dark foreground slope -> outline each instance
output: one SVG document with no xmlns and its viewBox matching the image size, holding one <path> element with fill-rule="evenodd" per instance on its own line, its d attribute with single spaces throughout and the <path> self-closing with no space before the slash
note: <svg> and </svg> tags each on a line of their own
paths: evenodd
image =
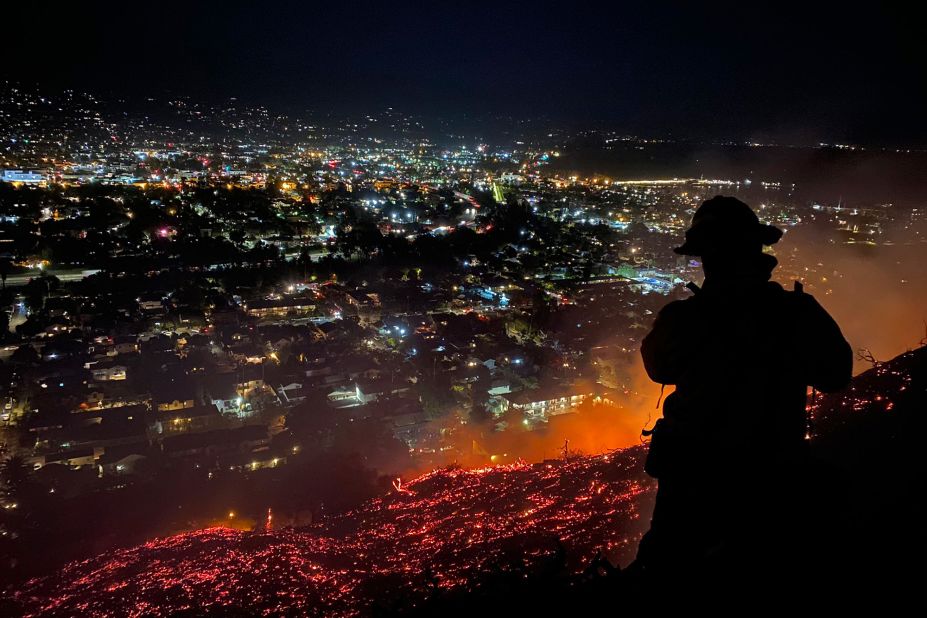
<svg viewBox="0 0 927 618">
<path fill-rule="evenodd" d="M 762 541 L 772 533 L 770 521 L 755 529 L 756 545 L 765 547 L 764 552 L 738 560 L 705 565 L 679 580 L 669 581 L 631 570 L 618 571 L 605 564 L 590 564 L 581 574 L 567 574 L 555 564 L 529 574 L 501 571 L 466 588 L 440 592 L 416 609 L 394 613 L 418 616 L 566 616 L 631 615 L 640 612 L 702 612 L 743 615 L 770 613 L 877 615 L 922 615 L 927 608 L 927 452 L 923 447 L 927 422 L 927 348 L 921 348 L 879 365 L 855 378 L 847 391 L 816 400 L 814 407 L 814 433 L 806 476 L 806 501 L 794 505 L 806 517 L 798 541 L 771 548 Z"/>
<path fill-rule="evenodd" d="M 351 512 L 312 527 L 250 533 L 221 528 L 176 535 L 67 566 L 56 575 L 31 582 L 16 596 L 17 612 L 47 616 L 102 616 L 245 613 L 344 616 L 370 613 L 375 607 L 413 605 L 441 591 L 465 586 L 504 571 L 538 572 L 555 557 L 568 569 L 579 570 L 600 547 L 617 559 L 627 561 L 646 525 L 653 485 L 641 472 L 642 448 L 613 454 L 545 464 L 519 464 L 476 470 L 446 469 L 427 474 Z"/>
<path fill-rule="evenodd" d="M 857 377 L 849 391 L 816 402 L 813 487 L 834 507 L 827 515 L 809 511 L 807 538 L 829 538 L 830 542 L 753 557 L 748 564 L 731 565 L 707 577 L 693 572 L 694 587 L 668 586 L 631 572 L 615 572 L 597 553 L 626 565 L 646 524 L 654 484 L 641 473 L 643 448 L 566 462 L 510 466 L 468 471 L 452 469 L 430 473 L 351 513 L 307 529 L 252 533 L 215 529 L 174 536 L 70 565 L 55 576 L 30 582 L 3 611 L 53 616 L 198 615 L 568 615 L 629 612 L 655 606 L 668 608 L 723 607 L 748 611 L 763 607 L 884 610 L 926 606 L 924 480 L 925 375 L 927 371 L 927 350 L 920 348 Z"/>
</svg>

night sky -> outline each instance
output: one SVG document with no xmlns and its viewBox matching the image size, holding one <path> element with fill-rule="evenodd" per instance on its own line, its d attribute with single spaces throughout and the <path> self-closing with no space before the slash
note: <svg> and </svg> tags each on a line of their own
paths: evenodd
<svg viewBox="0 0 927 618">
<path fill-rule="evenodd" d="M 72 86 L 107 95 L 159 95 L 167 91 L 215 101 L 230 96 L 276 108 L 368 112 L 391 106 L 403 111 L 443 117 L 494 115 L 546 118 L 572 126 L 601 126 L 651 136 L 857 142 L 894 145 L 927 145 L 927 80 L 927 49 L 919 21 L 902 10 L 869 4 L 865 13 L 847 3 L 830 9 L 808 7 L 813 3 L 694 8 L 673 4 L 613 3 L 607 7 L 576 3 L 503 3 L 280 2 L 268 1 L 247 3 L 166 2 L 70 3 L 66 6 L 25 3 L 6 7 L 1 45 L 4 78 L 53 87 Z"/>
</svg>

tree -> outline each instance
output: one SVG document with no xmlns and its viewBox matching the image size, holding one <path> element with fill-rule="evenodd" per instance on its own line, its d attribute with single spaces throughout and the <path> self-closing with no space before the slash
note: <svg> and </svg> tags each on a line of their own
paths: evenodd
<svg viewBox="0 0 927 618">
<path fill-rule="evenodd" d="M 337 245 L 341 253 L 346 257 L 350 257 L 357 251 L 367 256 L 380 248 L 383 238 L 376 224 L 371 221 L 366 220 L 355 223 L 349 227 L 342 226 L 337 229 Z"/>
<path fill-rule="evenodd" d="M 442 376 L 441 378 L 421 381 L 419 390 L 420 398 L 424 410 L 429 417 L 433 419 L 439 418 L 449 411 L 455 400 L 447 380 Z"/>
<path fill-rule="evenodd" d="M 36 312 L 41 311 L 44 307 L 46 299 L 51 291 L 57 289 L 60 283 L 57 277 L 44 275 L 31 279 L 27 284 L 24 291 L 25 301 L 27 306 L 31 312 Z"/>
<path fill-rule="evenodd" d="M 25 458 L 19 455 L 11 455 L 0 464 L 0 482 L 4 497 L 9 502 L 13 502 L 22 497 L 22 491 L 27 485 L 30 479 L 30 470 Z"/>
<path fill-rule="evenodd" d="M 44 314 L 32 313 L 27 317 L 26 321 L 21 323 L 16 326 L 16 333 L 24 337 L 34 337 L 45 329 L 49 323 L 47 318 Z"/>
<path fill-rule="evenodd" d="M 379 419 L 367 419 L 342 424 L 335 434 L 332 449 L 333 453 L 348 456 L 356 453 L 368 467 L 386 473 L 396 473 L 409 468 L 412 463 L 407 445 L 395 437 L 391 429 Z"/>
<path fill-rule="evenodd" d="M 9 259 L 2 259 L 0 262 L 0 280 L 2 280 L 2 289 L 6 290 L 5 289 L 5 285 L 8 277 L 11 271 L 11 263 Z"/>
<path fill-rule="evenodd" d="M 22 345 L 14 351 L 10 357 L 10 363 L 21 365 L 32 364 L 37 364 L 40 359 L 38 354 L 32 346 L 27 344 L 28 345 Z"/>
<path fill-rule="evenodd" d="M 245 239 L 245 234 L 244 230 L 240 228 L 237 228 L 230 231 L 228 235 L 229 239 L 233 242 L 240 245 Z"/>
<path fill-rule="evenodd" d="M 310 394 L 305 401 L 291 410 L 286 417 L 286 426 L 296 439 L 306 447 L 322 448 L 331 442 L 332 437 L 343 416 L 328 405 L 327 397 L 323 393 L 319 392 Z"/>
</svg>

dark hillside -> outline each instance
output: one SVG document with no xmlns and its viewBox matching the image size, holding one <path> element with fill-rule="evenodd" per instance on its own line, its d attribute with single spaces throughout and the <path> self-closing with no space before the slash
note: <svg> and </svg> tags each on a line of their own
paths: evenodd
<svg viewBox="0 0 927 618">
<path fill-rule="evenodd" d="M 809 542 L 750 557 L 749 564 L 716 566 L 707 588 L 681 590 L 611 567 L 607 557 L 626 565 L 645 526 L 654 484 L 641 472 L 643 448 L 561 462 L 510 465 L 471 471 L 448 469 L 427 474 L 348 514 L 305 529 L 250 533 L 218 528 L 170 537 L 72 564 L 54 576 L 30 582 L 5 609 L 7 613 L 50 616 L 281 615 L 576 615 L 580 611 L 594 614 L 656 607 L 680 609 L 702 606 L 750 611 L 758 607 L 886 610 L 925 606 L 925 488 L 923 448 L 927 350 L 921 347 L 856 377 L 848 391 L 816 401 L 812 464 L 804 481 L 808 487 L 807 526 L 802 534 Z M 705 578 L 694 572 L 693 583 Z M 757 530 L 758 540 L 769 531 Z"/>
</svg>

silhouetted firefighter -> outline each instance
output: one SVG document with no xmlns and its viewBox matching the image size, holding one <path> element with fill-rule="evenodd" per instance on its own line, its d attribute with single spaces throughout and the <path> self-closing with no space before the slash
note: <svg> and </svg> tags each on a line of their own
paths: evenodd
<svg viewBox="0 0 927 618">
<path fill-rule="evenodd" d="M 761 223 L 749 206 L 732 197 L 717 196 L 703 203 L 696 212 L 683 245 L 675 253 L 700 257 L 706 278 L 701 289 L 690 283 L 694 296 L 665 305 L 641 347 L 644 363 L 651 380 L 676 387 L 664 402 L 663 415 L 654 428 L 645 470 L 660 481 L 650 530 L 641 543 L 634 569 L 662 581 L 679 577 L 704 581 L 705 573 L 726 573 L 780 555 L 782 538 L 794 537 L 800 521 L 812 516 L 803 498 L 814 491 L 806 486 L 806 401 L 808 386 L 827 393 L 845 387 L 851 378 L 852 351 L 834 320 L 798 283 L 792 292 L 769 280 L 778 261 L 762 249 L 779 241 L 783 231 Z"/>
</svg>

